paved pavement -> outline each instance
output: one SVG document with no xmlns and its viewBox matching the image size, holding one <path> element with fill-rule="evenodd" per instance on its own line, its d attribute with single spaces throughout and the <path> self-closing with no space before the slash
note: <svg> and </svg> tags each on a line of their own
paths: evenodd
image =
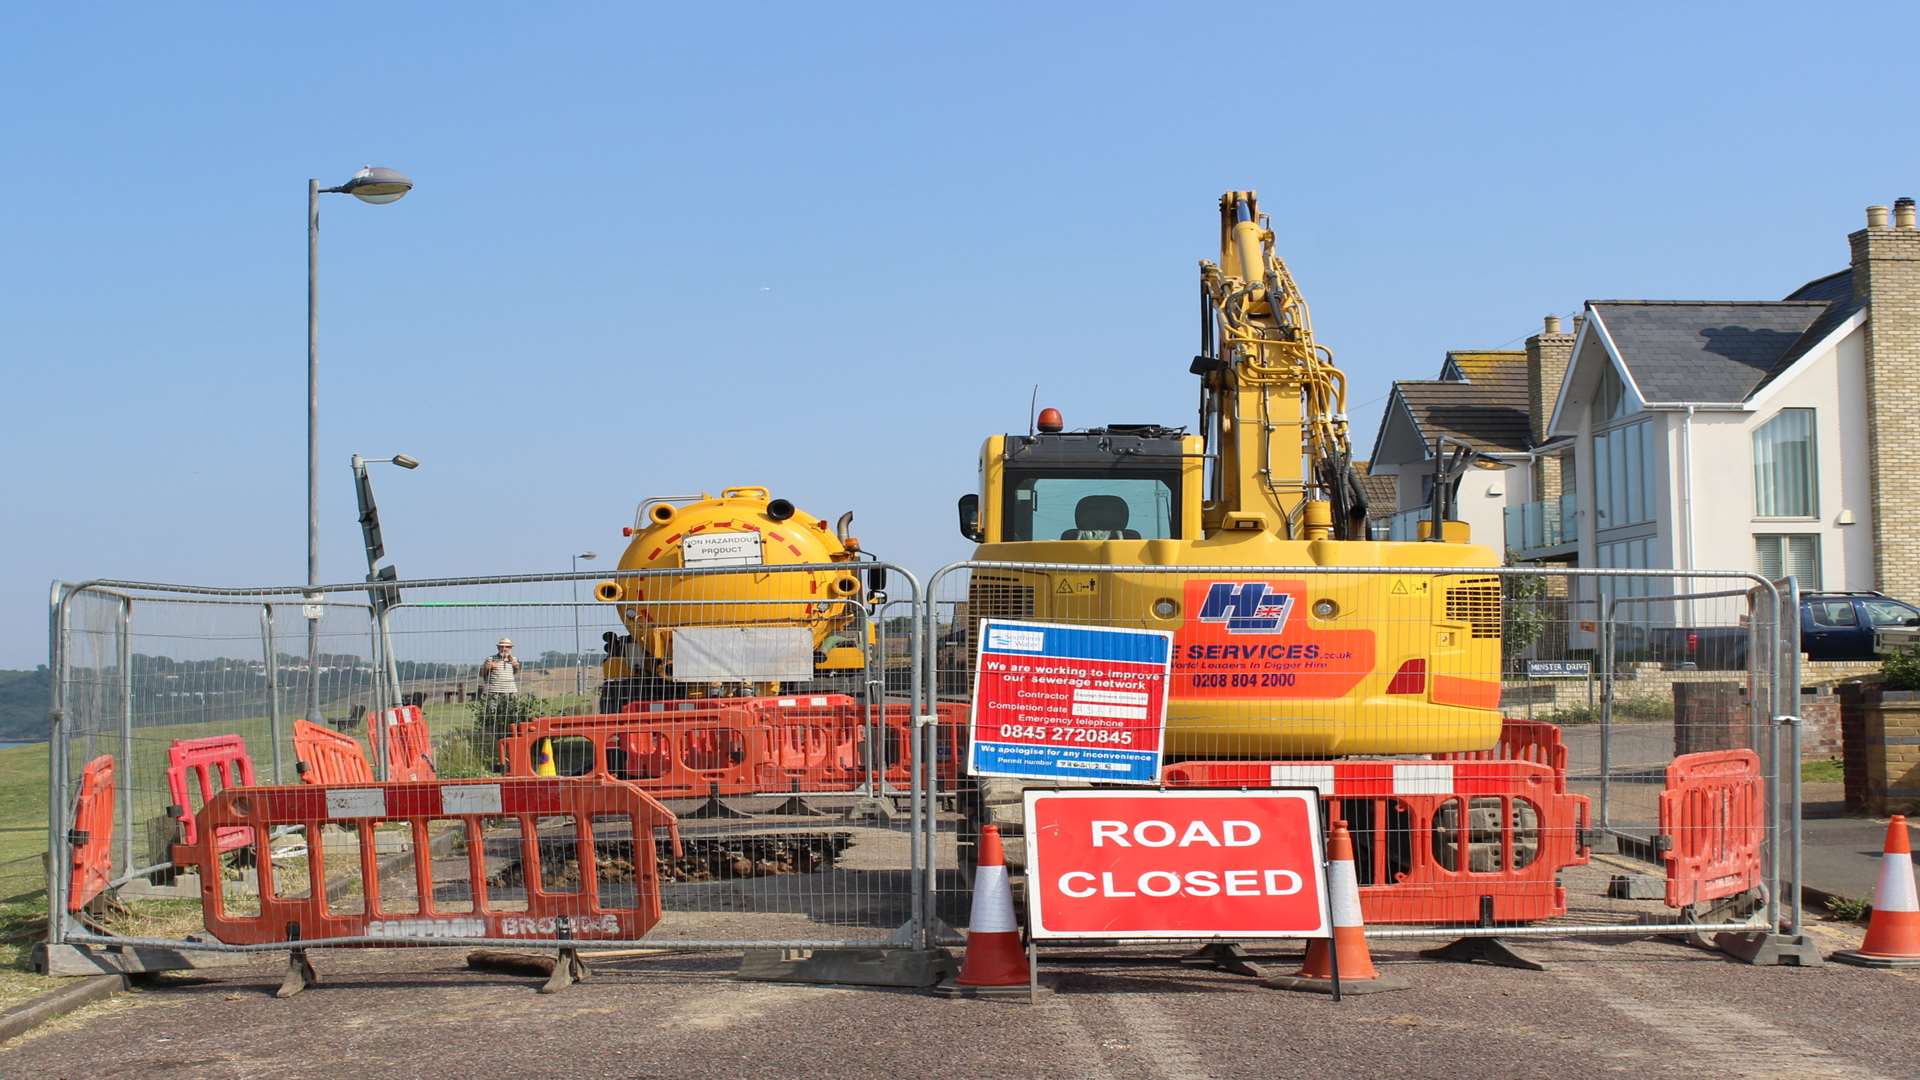
<svg viewBox="0 0 1920 1080">
<path fill-rule="evenodd" d="M 267 966 L 215 979 L 166 976 L 154 987 L 89 1009 L 0 1049 L 0 1076 L 89 1077 L 525 1076 L 845 1076 L 1174 1077 L 1309 1075 L 1493 1078 L 1546 1075 L 1895 1077 L 1920 1071 L 1920 975 L 1842 967 L 1756 969 L 1681 944 L 1647 941 L 1628 943 L 1543 942 L 1526 950 L 1550 969 L 1541 973 L 1442 964 L 1384 952 L 1376 958 L 1415 989 L 1333 1003 L 1323 997 L 1270 991 L 1234 976 L 1080 954 L 1045 969 L 1058 991 L 1040 1004 L 944 1001 L 908 992 L 741 983 L 730 980 L 731 957 L 687 954 L 603 963 L 589 981 L 549 997 L 535 994 L 534 980 L 468 972 L 457 950 L 316 952 L 324 984 L 286 1002 L 269 996 L 278 973 Z M 1819 927 L 1826 948 L 1843 946 L 1845 930 Z"/>
<path fill-rule="evenodd" d="M 1840 783 L 1809 783 L 1803 785 L 1802 883 L 1810 890 L 1809 910 L 1820 913 L 1819 898 L 1830 895 L 1871 902 L 1876 888 L 1888 819 L 1846 814 Z M 1673 752 L 1673 726 L 1669 722 L 1619 724 L 1614 731 L 1612 758 L 1615 780 L 1611 790 L 1611 820 L 1615 825 L 1649 834 L 1654 830 L 1657 800 L 1665 782 L 1664 769 Z M 1569 749 L 1572 789 L 1595 800 L 1595 821 L 1600 817 L 1598 775 L 1600 732 L 1598 725 L 1564 727 L 1563 737 Z M 1920 845 L 1920 817 L 1910 823 L 1912 842 Z"/>
<path fill-rule="evenodd" d="M 1878 881 L 1880 864 L 1888 829 L 1887 818 L 1820 816 L 1820 804 L 1809 801 L 1808 814 L 1803 821 L 1802 863 L 1804 883 L 1811 891 L 1872 902 Z M 1920 822 L 1909 821 L 1909 842 L 1920 846 Z"/>
</svg>

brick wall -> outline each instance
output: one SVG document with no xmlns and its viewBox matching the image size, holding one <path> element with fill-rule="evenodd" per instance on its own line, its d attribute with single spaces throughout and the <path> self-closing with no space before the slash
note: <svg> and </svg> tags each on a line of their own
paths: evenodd
<svg viewBox="0 0 1920 1080">
<path fill-rule="evenodd" d="M 1672 685 L 1674 704 L 1674 756 L 1701 752 L 1753 747 L 1754 719 L 1749 708 L 1745 684 L 1738 682 L 1721 681 L 1717 682 L 1677 682 Z"/>
<path fill-rule="evenodd" d="M 1865 354 L 1873 534 L 1876 588 L 1896 597 L 1920 597 L 1920 484 L 1913 479 L 1920 474 L 1920 349 L 1920 228 L 1915 227 L 1911 200 L 1901 200 L 1890 228 L 1883 207 L 1869 208 L 1869 227 L 1850 235 L 1854 288 L 1868 312 Z"/>
<path fill-rule="evenodd" d="M 1830 689 L 1821 688 L 1817 690 L 1803 690 L 1799 715 L 1802 722 L 1802 755 L 1804 759 L 1829 758 L 1843 753 L 1840 700 Z"/>
<path fill-rule="evenodd" d="M 1877 685 L 1854 683 L 1840 686 L 1842 725 L 1846 743 L 1844 755 L 1844 793 L 1848 808 L 1876 815 L 1920 813 L 1920 693 L 1882 691 Z"/>
</svg>

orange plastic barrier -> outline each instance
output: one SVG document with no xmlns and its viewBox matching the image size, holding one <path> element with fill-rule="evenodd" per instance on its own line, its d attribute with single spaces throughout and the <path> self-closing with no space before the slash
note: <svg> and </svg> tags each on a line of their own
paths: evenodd
<svg viewBox="0 0 1920 1080">
<path fill-rule="evenodd" d="M 171 802 L 167 812 L 180 822 L 181 840 L 189 845 L 198 841 L 195 805 L 204 805 L 221 789 L 254 785 L 254 768 L 242 737 L 232 734 L 175 741 L 169 747 L 166 774 Z M 232 851 L 246 846 L 250 840 L 243 831 L 234 830 L 219 837 L 220 851 Z M 190 775 L 194 782 L 190 789 L 188 781 Z"/>
<path fill-rule="evenodd" d="M 555 739 L 556 756 L 569 763 L 566 740 L 582 740 L 590 746 L 591 764 L 583 773 L 632 781 L 655 798 L 680 798 L 779 792 L 781 779 L 769 744 L 767 728 L 745 707 L 728 705 L 675 712 L 670 719 L 646 719 L 634 714 L 606 714 L 571 717 L 544 717 L 516 724 L 499 745 L 499 758 L 508 776 L 533 776 L 533 747 L 545 739 Z"/>
<path fill-rule="evenodd" d="M 633 785 L 608 779 L 545 779 L 378 783 L 359 787 L 294 786 L 232 789 L 215 797 L 201 813 L 214 828 L 241 827 L 262 838 L 283 827 L 300 827 L 308 848 L 304 868 L 262 858 L 258 896 L 227 897 L 215 850 L 203 842 L 175 856 L 200 865 L 206 930 L 229 944 L 264 944 L 339 938 L 430 939 L 637 939 L 662 917 L 653 830 L 667 828 L 673 854 L 682 854 L 676 817 Z M 632 843 L 631 879 L 602 883 L 596 841 L 601 845 L 626 839 Z M 410 865 L 396 867 L 374 842 L 376 824 L 404 823 L 410 836 Z M 436 853 L 428 824 L 452 820 L 461 822 L 460 842 Z M 435 855 L 444 871 L 449 855 L 464 855 L 458 881 L 435 881 Z M 327 860 L 327 848 L 351 842 L 356 858 Z M 349 871 L 359 886 L 342 888 L 333 878 Z M 578 871 L 569 879 L 556 873 L 570 861 Z M 347 842 L 339 827 L 357 834 Z"/>
<path fill-rule="evenodd" d="M 68 838 L 70 865 L 67 899 L 67 910 L 77 912 L 102 892 L 111 877 L 111 842 L 115 820 L 115 765 L 111 755 L 101 755 L 88 762 L 83 771 Z"/>
<path fill-rule="evenodd" d="M 1434 760 L 1458 761 L 1513 760 L 1533 762 L 1553 769 L 1557 777 L 1556 791 L 1565 793 L 1568 755 L 1559 727 L 1550 723 L 1519 718 L 1506 718 L 1498 744 L 1488 750 L 1432 754 Z"/>
<path fill-rule="evenodd" d="M 430 734 L 420 707 L 410 705 L 386 710 L 379 716 L 384 722 L 384 747 L 388 768 L 388 779 L 395 781 L 416 781 L 433 780 L 437 777 Z M 368 745 L 379 746 L 383 743 L 376 730 L 376 717 L 368 713 Z"/>
<path fill-rule="evenodd" d="M 516 725 L 496 750 L 501 769 L 509 775 L 533 775 L 533 751 L 543 738 L 581 738 L 592 744 L 592 771 L 633 781 L 657 797 L 672 798 L 715 795 L 848 793 L 862 789 L 868 778 L 868 739 L 875 727 L 878 735 L 873 764 L 886 784 L 902 789 L 909 785 L 914 710 L 896 702 L 873 715 L 850 695 L 830 694 L 748 698 L 693 699 L 631 703 L 618 714 L 539 718 Z M 946 702 L 940 705 L 933 737 L 938 739 L 938 775 L 951 782 L 964 766 L 967 705 Z"/>
<path fill-rule="evenodd" d="M 372 782 L 374 778 L 364 750 L 356 739 L 332 729 L 304 720 L 296 720 L 293 729 L 293 739 L 297 762 L 296 770 L 304 783 L 311 785 L 350 784 Z"/>
<path fill-rule="evenodd" d="M 1766 820 L 1764 786 L 1759 759 L 1751 749 L 1738 749 L 1682 755 L 1668 766 L 1666 788 L 1660 795 L 1658 810 L 1661 853 L 1667 869 L 1666 905 L 1677 908 L 1732 896 L 1758 886 L 1762 879 L 1761 847 L 1764 842 Z"/>
<path fill-rule="evenodd" d="M 689 715 L 723 705 L 743 709 L 767 728 L 768 762 L 779 771 L 768 791 L 826 792 L 857 789 L 865 780 L 865 741 L 868 721 L 856 699 L 842 693 L 721 699 L 686 699 L 629 703 L 621 713 L 672 724 L 683 723 Z M 899 778 L 902 783 L 907 778 L 903 764 Z"/>
<path fill-rule="evenodd" d="M 1347 820 L 1357 848 L 1362 911 L 1367 924 L 1472 924 L 1488 918 L 1500 921 L 1533 921 L 1566 914 L 1566 894 L 1556 881 L 1559 869 L 1588 862 L 1589 799 L 1561 791 L 1565 775 L 1536 762 L 1515 760 L 1421 761 L 1377 761 L 1325 762 L 1186 761 L 1167 767 L 1164 784 L 1176 788 L 1312 786 L 1318 789 L 1330 816 Z"/>
</svg>

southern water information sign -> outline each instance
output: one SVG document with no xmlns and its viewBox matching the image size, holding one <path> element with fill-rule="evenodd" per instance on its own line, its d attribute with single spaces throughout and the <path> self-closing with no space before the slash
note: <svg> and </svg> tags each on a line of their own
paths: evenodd
<svg viewBox="0 0 1920 1080">
<path fill-rule="evenodd" d="M 1173 639 L 1171 632 L 982 619 L 974 682 L 969 769 L 970 775 L 1146 784 L 1159 783 Z"/>
</svg>

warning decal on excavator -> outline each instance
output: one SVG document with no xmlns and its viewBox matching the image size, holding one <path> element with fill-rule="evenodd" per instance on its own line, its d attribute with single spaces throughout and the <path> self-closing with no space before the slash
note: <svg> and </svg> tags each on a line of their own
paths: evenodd
<svg viewBox="0 0 1920 1080">
<path fill-rule="evenodd" d="M 1211 580 L 1197 577 L 1184 583 L 1184 610 L 1189 613 L 1176 634 L 1172 669 L 1174 694 L 1188 698 L 1234 698 L 1243 697 L 1324 699 L 1344 696 L 1374 669 L 1375 647 L 1374 631 L 1318 628 L 1306 616 L 1304 580 Z"/>
<path fill-rule="evenodd" d="M 1423 576 L 1394 576 L 1388 591 L 1389 595 L 1399 597 L 1410 596 L 1425 597 L 1430 594 L 1431 579 Z"/>
</svg>

